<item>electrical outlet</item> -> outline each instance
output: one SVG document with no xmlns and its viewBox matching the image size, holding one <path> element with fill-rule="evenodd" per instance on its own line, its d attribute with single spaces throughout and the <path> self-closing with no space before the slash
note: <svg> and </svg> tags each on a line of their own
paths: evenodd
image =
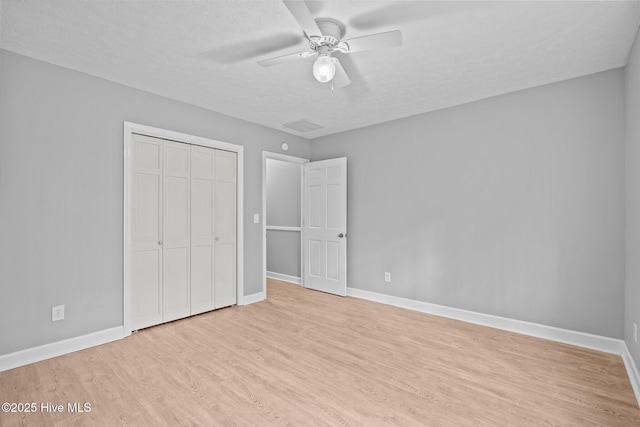
<svg viewBox="0 0 640 427">
<path fill-rule="evenodd" d="M 260 221 L 260 215 L 257 213 L 255 213 L 253 217 L 253 219 L 254 223 L 258 224 Z"/>
<path fill-rule="evenodd" d="M 56 306 L 52 307 L 52 322 L 59 321 L 64 319 L 64 312 L 65 306 L 63 305 L 58 305 L 60 306 Z"/>
<path fill-rule="evenodd" d="M 638 331 L 637 324 L 635 323 L 633 324 L 634 328 L 634 342 L 638 343 Z"/>
<path fill-rule="evenodd" d="M 385 277 L 384 275 L 385 279 L 384 278 L 385 282 L 390 283 L 391 281 L 391 273 L 389 272 L 385 272 Z"/>
</svg>

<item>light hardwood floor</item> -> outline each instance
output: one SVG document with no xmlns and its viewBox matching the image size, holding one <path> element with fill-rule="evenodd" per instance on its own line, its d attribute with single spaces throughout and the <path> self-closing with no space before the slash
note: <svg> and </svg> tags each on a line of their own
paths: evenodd
<svg viewBox="0 0 640 427">
<path fill-rule="evenodd" d="M 38 403 L 38 413 L 14 414 L 0 412 L 0 426 L 94 425 L 215 425 L 266 426 L 274 425 L 411 426 L 640 426 L 640 413 L 621 357 L 351 298 L 343 298 L 308 290 L 285 282 L 269 281 L 267 300 L 250 306 L 228 308 L 143 330 L 123 340 L 0 373 L 0 402 Z M 91 403 L 91 413 L 42 413 L 41 403 L 66 404 L 70 402 Z"/>
</svg>

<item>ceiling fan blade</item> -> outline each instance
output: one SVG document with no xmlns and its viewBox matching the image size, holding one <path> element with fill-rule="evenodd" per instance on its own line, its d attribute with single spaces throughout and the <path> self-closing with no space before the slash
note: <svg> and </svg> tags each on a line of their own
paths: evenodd
<svg viewBox="0 0 640 427">
<path fill-rule="evenodd" d="M 400 46 L 403 40 L 402 33 L 398 30 L 385 32 L 344 40 L 341 43 L 345 44 L 348 48 L 347 53 L 362 51 L 366 50 Z"/>
<path fill-rule="evenodd" d="M 283 0 L 283 2 L 293 16 L 305 32 L 307 38 L 311 38 L 313 36 L 322 37 L 322 33 L 317 25 L 304 1 Z"/>
<path fill-rule="evenodd" d="M 349 85 L 351 82 L 346 72 L 337 58 L 333 58 L 335 66 L 335 74 L 333 80 L 333 84 L 335 88 L 341 88 Z"/>
<path fill-rule="evenodd" d="M 258 61 L 258 64 L 264 67 L 268 67 L 276 65 L 283 63 L 290 62 L 300 59 L 304 59 L 308 58 L 317 54 L 317 52 L 313 52 L 303 51 L 304 52 L 299 52 L 276 57 L 264 60 Z"/>
<path fill-rule="evenodd" d="M 206 57 L 218 63 L 229 64 L 238 62 L 252 58 L 256 58 L 270 53 L 277 52 L 287 49 L 292 49 L 299 45 L 305 39 L 303 35 L 287 33 L 279 33 L 256 40 L 245 41 L 231 44 L 227 44 L 210 49 L 201 52 L 201 56 Z"/>
</svg>

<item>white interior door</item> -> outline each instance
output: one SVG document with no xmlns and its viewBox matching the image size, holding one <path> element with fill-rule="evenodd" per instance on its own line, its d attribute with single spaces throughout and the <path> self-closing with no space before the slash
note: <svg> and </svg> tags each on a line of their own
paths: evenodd
<svg viewBox="0 0 640 427">
<path fill-rule="evenodd" d="M 131 271 L 132 279 L 135 284 L 131 297 L 132 305 L 132 329 L 135 330 L 157 324 L 162 322 L 162 164 L 162 140 L 140 135 L 133 135 L 132 215 L 131 254 Z"/>
<path fill-rule="evenodd" d="M 347 283 L 347 262 L 346 258 L 347 250 L 347 158 L 342 158 L 308 163 L 304 164 L 303 219 L 303 233 L 304 287 L 339 295 L 345 296 Z"/>
</svg>

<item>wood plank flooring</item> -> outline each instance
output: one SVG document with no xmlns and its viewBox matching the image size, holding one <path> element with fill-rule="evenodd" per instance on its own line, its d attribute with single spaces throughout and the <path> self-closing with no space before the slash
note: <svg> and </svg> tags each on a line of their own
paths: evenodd
<svg viewBox="0 0 640 427">
<path fill-rule="evenodd" d="M 285 282 L 269 281 L 267 300 L 253 305 L 224 309 L 140 331 L 126 339 L 0 373 L 0 402 L 37 403 L 37 413 L 0 413 L 0 426 L 150 425 L 297 426 L 317 425 L 338 426 L 640 426 L 640 413 L 621 357 L 351 298 L 343 298 L 308 290 Z M 68 413 L 68 402 L 91 403 L 91 412 Z M 65 412 L 41 412 L 42 403 L 64 404 Z"/>
</svg>

